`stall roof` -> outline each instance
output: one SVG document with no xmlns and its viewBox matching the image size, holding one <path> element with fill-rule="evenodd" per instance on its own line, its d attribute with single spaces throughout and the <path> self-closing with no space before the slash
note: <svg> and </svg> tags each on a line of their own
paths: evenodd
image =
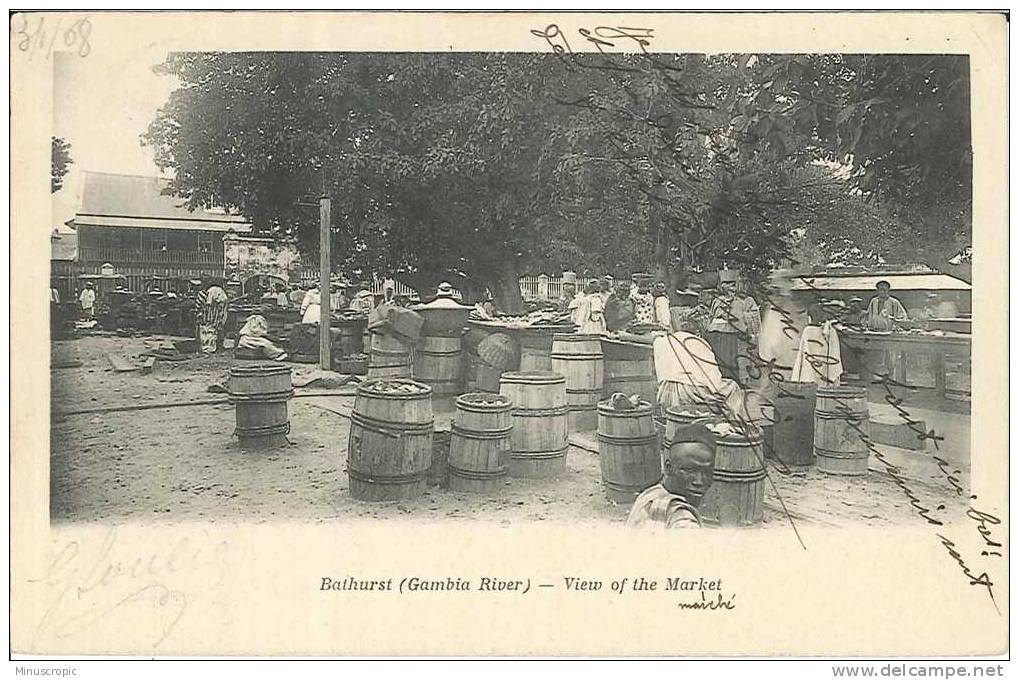
<svg viewBox="0 0 1019 680">
<path fill-rule="evenodd" d="M 888 281 L 893 291 L 900 290 L 971 291 L 971 284 L 953 276 L 941 273 L 919 273 L 917 274 L 886 274 L 839 276 L 811 275 L 798 277 L 793 286 L 793 290 L 856 291 L 873 291 L 880 280 Z"/>
<path fill-rule="evenodd" d="M 214 210 L 189 210 L 181 198 L 164 193 L 170 181 L 162 178 L 86 171 L 83 175 L 80 203 L 74 219 L 75 226 L 93 226 L 170 229 L 249 232 L 252 226 L 241 216 Z"/>
</svg>

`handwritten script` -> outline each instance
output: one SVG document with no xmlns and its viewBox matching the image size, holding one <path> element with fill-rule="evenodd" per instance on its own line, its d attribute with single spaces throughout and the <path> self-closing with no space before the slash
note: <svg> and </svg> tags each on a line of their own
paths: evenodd
<svg viewBox="0 0 1019 680">
<path fill-rule="evenodd" d="M 33 638 L 37 641 L 53 638 L 67 639 L 103 625 L 116 624 L 118 617 L 143 624 L 135 633 L 155 650 L 164 642 L 187 611 L 189 603 L 186 593 L 173 585 L 178 581 L 190 582 L 201 569 L 220 566 L 224 543 L 205 545 L 197 539 L 182 538 L 163 550 L 147 547 L 144 554 L 130 553 L 118 547 L 117 529 L 110 527 L 99 541 L 69 540 L 55 543 L 46 558 L 42 572 L 27 581 L 33 589 L 33 598 L 42 603 Z M 126 619 L 131 612 L 137 615 Z"/>
</svg>

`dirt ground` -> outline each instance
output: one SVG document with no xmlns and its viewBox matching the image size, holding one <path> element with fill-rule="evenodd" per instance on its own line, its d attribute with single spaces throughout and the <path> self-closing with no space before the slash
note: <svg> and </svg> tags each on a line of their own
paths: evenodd
<svg viewBox="0 0 1019 680">
<path fill-rule="evenodd" d="M 568 473 L 555 480 L 508 479 L 501 493 L 490 496 L 458 493 L 433 485 L 419 500 L 364 504 L 349 497 L 345 469 L 349 421 L 326 408 L 351 408 L 352 396 L 327 396 L 290 400 L 290 446 L 270 452 L 241 451 L 233 434 L 234 414 L 229 404 L 51 417 L 50 510 L 53 523 L 119 523 L 154 517 L 162 521 L 215 520 L 271 522 L 283 519 L 313 522 L 335 521 L 353 517 L 482 520 L 506 526 L 527 522 L 622 523 L 629 508 L 607 501 L 602 491 L 596 446 L 590 434 L 576 437 L 567 458 Z M 208 392 L 208 385 L 224 379 L 232 361 L 231 353 L 176 362 L 158 361 L 150 374 L 113 371 L 106 355 L 110 352 L 132 358 L 167 339 L 87 336 L 52 343 L 53 363 L 78 359 L 82 366 L 51 369 L 51 407 L 53 413 L 94 407 L 206 399 L 222 396 Z M 897 525 L 921 522 L 903 492 L 872 458 L 870 475 L 859 478 L 828 477 L 814 470 L 792 473 L 771 467 L 763 528 L 788 526 L 781 500 L 795 522 L 835 526 L 860 525 Z M 908 476 L 908 484 L 925 503 L 949 503 L 948 513 L 962 512 L 950 504 L 950 491 L 927 454 L 884 447 L 888 459 Z M 927 419 L 951 434 L 943 444 L 943 454 L 957 466 L 964 481 L 968 478 L 968 416 L 927 412 Z M 439 404 L 437 414 L 448 414 L 449 405 Z M 295 364 L 295 375 L 311 368 Z"/>
</svg>

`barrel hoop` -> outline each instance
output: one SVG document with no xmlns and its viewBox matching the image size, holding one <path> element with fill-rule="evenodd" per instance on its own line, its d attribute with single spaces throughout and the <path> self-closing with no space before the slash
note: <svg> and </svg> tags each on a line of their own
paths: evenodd
<svg viewBox="0 0 1019 680">
<path fill-rule="evenodd" d="M 853 422 L 867 420 L 869 419 L 868 412 L 852 411 L 831 412 L 825 411 L 815 411 L 815 417 L 825 420 L 843 420 Z"/>
<path fill-rule="evenodd" d="M 748 471 L 737 471 L 723 470 L 716 468 L 714 472 L 714 478 L 719 481 L 728 481 L 738 483 L 749 483 L 759 481 L 765 479 L 766 474 L 764 468 Z"/>
<path fill-rule="evenodd" d="M 587 389 L 571 389 L 567 388 L 566 392 L 569 396 L 570 394 L 579 395 L 597 395 L 600 397 L 602 392 L 601 388 Z"/>
<path fill-rule="evenodd" d="M 570 404 L 568 408 L 569 412 L 586 411 L 597 411 L 597 404 L 593 403 L 588 404 Z"/>
<path fill-rule="evenodd" d="M 504 466 L 496 469 L 483 471 L 479 470 L 469 470 L 452 465 L 448 465 L 449 471 L 451 475 L 461 478 L 468 479 L 485 480 L 496 479 L 507 476 L 508 471 L 508 467 Z"/>
<path fill-rule="evenodd" d="M 420 348 L 415 352 L 419 356 L 453 357 L 458 357 L 462 354 L 462 350 L 441 351 L 437 351 L 421 349 Z"/>
<path fill-rule="evenodd" d="M 571 354 L 563 354 L 554 352 L 550 354 L 551 359 L 555 360 L 570 361 L 599 361 L 603 359 L 603 354 L 599 353 Z"/>
<path fill-rule="evenodd" d="M 565 377 L 557 374 L 549 374 L 546 376 L 537 377 L 533 376 L 529 377 L 521 377 L 517 374 L 503 373 L 501 377 L 501 382 L 507 384 L 512 384 L 538 386 L 545 386 L 565 383 Z"/>
<path fill-rule="evenodd" d="M 427 476 L 427 471 L 397 475 L 381 475 L 370 472 L 366 473 L 353 469 L 348 466 L 346 470 L 349 478 L 357 481 L 392 486 L 413 484 L 424 480 Z"/>
<path fill-rule="evenodd" d="M 279 434 L 288 434 L 290 431 L 290 422 L 282 423 L 282 424 L 258 427 L 247 427 L 243 428 L 239 427 L 235 428 L 234 434 L 239 437 L 261 437 Z"/>
<path fill-rule="evenodd" d="M 622 419 L 647 418 L 652 417 L 653 409 L 650 404 L 644 403 L 643 407 L 638 407 L 631 410 L 617 410 L 612 407 L 610 402 L 603 402 L 598 405 L 598 412 L 608 418 Z"/>
<path fill-rule="evenodd" d="M 625 437 L 606 434 L 598 432 L 597 437 L 598 441 L 610 444 L 631 445 L 643 445 L 656 443 L 657 435 L 653 433 L 649 435 L 640 437 Z"/>
<path fill-rule="evenodd" d="M 418 434 L 432 434 L 435 422 L 431 421 L 423 423 L 395 423 L 388 421 L 384 421 L 373 418 L 354 411 L 350 417 L 352 422 L 366 429 L 384 434 L 390 434 L 394 436 Z"/>
<path fill-rule="evenodd" d="M 504 439 L 510 435 L 513 429 L 512 425 L 506 427 L 488 430 L 477 430 L 470 428 L 463 427 L 453 422 L 452 429 L 453 433 L 469 439 L 492 440 Z"/>
<path fill-rule="evenodd" d="M 257 403 L 274 402 L 287 401 L 293 396 L 294 392 L 293 387 L 288 390 L 275 392 L 255 393 L 229 393 L 229 399 L 230 403 L 248 402 Z"/>
<path fill-rule="evenodd" d="M 610 489 L 616 491 L 636 494 L 644 490 L 647 486 L 640 484 L 625 484 L 609 480 L 603 477 L 602 480 L 604 485 Z"/>
<path fill-rule="evenodd" d="M 514 460 L 551 460 L 565 458 L 567 453 L 568 447 L 549 451 L 533 451 L 525 452 L 511 451 L 510 458 Z"/>
<path fill-rule="evenodd" d="M 230 376 L 245 377 L 263 377 L 287 374 L 291 374 L 291 368 L 284 365 L 256 364 L 254 365 L 246 365 L 232 366 L 229 370 Z"/>
<path fill-rule="evenodd" d="M 844 452 L 840 452 L 823 449 L 815 446 L 813 450 L 816 456 L 825 458 L 850 460 L 865 459 L 869 457 L 870 451 L 866 448 L 856 451 Z"/>
<path fill-rule="evenodd" d="M 538 408 L 532 408 L 528 409 L 522 408 L 517 408 L 512 411 L 514 417 L 543 417 L 568 415 L 569 407 L 564 405 L 560 407 Z"/>
<path fill-rule="evenodd" d="M 654 376 L 650 374 L 642 375 L 627 375 L 607 374 L 603 377 L 605 382 L 643 381 L 654 381 Z"/>
</svg>

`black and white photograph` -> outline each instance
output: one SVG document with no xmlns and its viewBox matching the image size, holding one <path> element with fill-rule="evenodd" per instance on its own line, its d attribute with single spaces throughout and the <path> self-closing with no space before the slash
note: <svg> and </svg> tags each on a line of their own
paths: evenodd
<svg viewBox="0 0 1019 680">
<path fill-rule="evenodd" d="M 752 42 L 723 51 L 676 50 L 651 17 L 531 21 L 521 50 L 440 49 L 364 49 L 176 49 L 153 41 L 127 53 L 98 50 L 101 15 L 33 13 L 11 18 L 12 55 L 32 55 L 51 78 L 49 237 L 49 415 L 47 493 L 34 499 L 50 530 L 285 524 L 329 528 L 403 525 L 502 535 L 534 529 L 606 531 L 613 541 L 645 540 L 662 547 L 735 541 L 811 557 L 811 535 L 837 541 L 874 534 L 922 536 L 954 586 L 1007 623 L 1007 583 L 991 583 L 989 565 L 1005 564 L 1007 506 L 980 505 L 976 469 L 1007 465 L 1007 445 L 975 448 L 973 342 L 978 300 L 1006 292 L 978 288 L 983 249 L 1008 248 L 1005 233 L 974 239 L 975 61 L 966 51 L 760 50 Z M 733 609 L 753 595 L 706 592 L 705 580 L 677 609 Z M 308 591 L 369 589 L 373 577 L 337 568 Z M 422 590 L 459 590 L 445 575 L 418 581 Z M 544 588 L 570 591 L 577 584 L 549 575 Z M 1008 396 L 982 409 L 996 417 Z"/>
</svg>

